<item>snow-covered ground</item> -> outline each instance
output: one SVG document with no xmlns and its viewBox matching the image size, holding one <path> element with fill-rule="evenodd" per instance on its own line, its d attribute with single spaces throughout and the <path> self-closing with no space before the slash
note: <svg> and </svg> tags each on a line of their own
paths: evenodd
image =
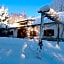
<svg viewBox="0 0 64 64">
<path fill-rule="evenodd" d="M 62 42 L 60 42 L 60 47 L 58 47 L 56 46 L 56 42 L 43 41 L 43 43 L 44 45 L 42 50 L 39 49 L 38 42 L 37 40 L 29 40 L 25 39 L 13 38 L 2 37 L 1 39 L 0 37 L 0 64 L 64 64 L 64 43 Z"/>
</svg>

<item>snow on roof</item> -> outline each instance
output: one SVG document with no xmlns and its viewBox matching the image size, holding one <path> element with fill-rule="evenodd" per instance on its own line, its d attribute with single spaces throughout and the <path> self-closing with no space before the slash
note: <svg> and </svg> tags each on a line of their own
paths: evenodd
<svg viewBox="0 0 64 64">
<path fill-rule="evenodd" d="M 26 19 L 18 20 L 17 19 L 16 23 L 28 21 L 34 21 L 36 19 L 34 18 L 24 18 Z"/>
<path fill-rule="evenodd" d="M 49 5 L 47 5 L 42 7 L 37 11 L 40 13 L 49 11 L 50 9 Z"/>
</svg>

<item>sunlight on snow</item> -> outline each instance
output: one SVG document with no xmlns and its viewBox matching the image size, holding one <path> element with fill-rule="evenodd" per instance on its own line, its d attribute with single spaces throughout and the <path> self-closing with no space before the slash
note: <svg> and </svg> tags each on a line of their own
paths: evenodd
<svg viewBox="0 0 64 64">
<path fill-rule="evenodd" d="M 8 56 L 12 53 L 12 49 L 9 49 L 6 53 L 7 57 Z"/>
<path fill-rule="evenodd" d="M 48 47 L 53 48 L 55 47 L 50 43 L 47 41 L 47 43 Z"/>
<path fill-rule="evenodd" d="M 27 43 L 25 42 L 22 49 L 21 58 L 24 59 L 25 57 L 24 51 L 27 47 Z"/>
<path fill-rule="evenodd" d="M 56 48 L 60 50 L 60 46 L 57 44 L 56 43 Z"/>
<path fill-rule="evenodd" d="M 27 47 L 27 43 L 25 42 L 22 49 L 22 52 L 24 52 L 24 51 Z"/>
<path fill-rule="evenodd" d="M 23 59 L 25 58 L 25 54 L 22 53 L 21 56 L 22 60 Z"/>
<path fill-rule="evenodd" d="M 54 56 L 58 59 L 64 62 L 64 56 L 62 54 L 58 53 L 53 53 Z"/>
</svg>

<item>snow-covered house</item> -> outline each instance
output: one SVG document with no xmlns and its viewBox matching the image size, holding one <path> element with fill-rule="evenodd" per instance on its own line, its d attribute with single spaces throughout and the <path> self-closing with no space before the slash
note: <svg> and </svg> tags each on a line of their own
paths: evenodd
<svg viewBox="0 0 64 64">
<path fill-rule="evenodd" d="M 0 32 L 5 34 L 3 34 L 3 36 L 6 35 L 4 36 L 10 37 L 23 38 L 27 38 L 25 37 L 30 38 L 39 38 L 40 35 L 45 39 L 50 38 L 56 38 L 58 33 L 57 23 L 55 24 L 55 20 L 54 21 L 53 17 L 56 19 L 57 18 L 57 20 L 56 21 L 58 21 L 62 23 L 60 23 L 59 28 L 60 26 L 60 31 L 59 36 L 60 38 L 64 38 L 64 30 L 63 25 L 64 24 L 60 24 L 63 23 L 63 22 L 60 21 L 63 21 L 63 16 L 64 12 L 58 12 L 58 13 L 54 11 L 54 10 L 50 8 L 50 11 L 48 12 L 46 12 L 46 14 L 51 15 L 51 19 L 50 20 L 49 16 L 44 18 L 44 19 L 43 23 L 44 22 L 42 30 L 41 28 L 42 32 L 41 35 L 40 33 L 41 21 L 41 17 L 39 16 L 40 17 L 36 17 L 26 18 L 24 14 L 19 16 L 16 14 L 15 14 L 11 16 L 10 15 L 8 19 L 8 17 L 7 9 L 6 9 L 3 7 L 0 8 L 3 9 L 4 15 L 1 17 L 1 20 L 3 19 L 2 18 L 4 19 L 3 20 L 3 21 L 2 20 L 0 26 L 2 26 L 0 28 L 1 28 Z M 50 28 L 51 30 L 50 34 L 49 32 L 48 34 L 46 30 L 50 31 L 49 30 Z M 43 9 L 43 11 L 46 11 L 46 9 L 47 8 L 47 10 L 48 10 L 48 7 L 47 7 L 45 9 Z M 9 21 L 6 25 L 7 19 Z M 3 14 L 2 11 L 1 14 Z M 53 20 L 53 21 L 51 20 L 52 18 Z M 3 16 L 5 17 L 3 18 Z M 58 18 L 56 17 L 60 17 Z M 62 26 L 62 30 L 61 28 Z"/>
<path fill-rule="evenodd" d="M 39 31 L 38 30 L 36 30 L 40 28 L 36 27 L 35 23 L 34 25 L 35 19 L 33 18 L 27 18 L 25 19 L 19 20 L 12 24 L 8 24 L 9 26 L 8 30 L 9 29 L 11 31 L 13 31 L 12 37 L 24 38 L 28 37 L 26 38 L 34 38 L 32 37 L 38 35 L 35 33 Z"/>
</svg>

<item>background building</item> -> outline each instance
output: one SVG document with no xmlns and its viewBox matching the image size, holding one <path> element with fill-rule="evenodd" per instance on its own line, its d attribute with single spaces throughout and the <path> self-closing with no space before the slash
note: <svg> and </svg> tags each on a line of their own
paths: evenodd
<svg viewBox="0 0 64 64">
<path fill-rule="evenodd" d="M 9 17 L 9 22 L 7 23 L 12 24 L 15 22 L 19 20 L 25 19 L 26 17 L 26 16 L 25 12 L 20 13 L 22 14 L 12 13 Z"/>
</svg>

